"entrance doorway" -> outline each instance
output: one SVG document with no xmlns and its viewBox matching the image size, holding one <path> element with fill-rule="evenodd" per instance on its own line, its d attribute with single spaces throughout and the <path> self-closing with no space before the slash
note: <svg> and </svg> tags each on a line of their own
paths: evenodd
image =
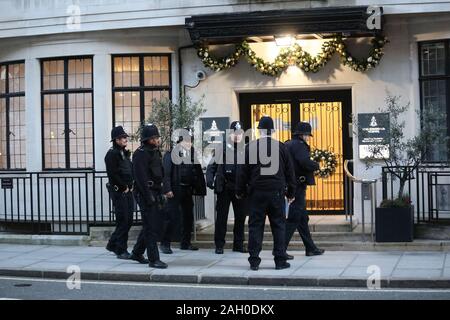
<svg viewBox="0 0 450 320">
<path fill-rule="evenodd" d="M 245 129 L 255 129 L 263 115 L 269 115 L 274 119 L 275 131 L 274 137 L 283 142 L 291 139 L 291 132 L 299 121 L 305 121 L 311 123 L 313 130 L 313 137 L 310 142 L 311 150 L 318 149 L 331 151 L 335 153 L 338 161 L 337 169 L 333 175 L 325 179 L 316 177 L 316 185 L 308 187 L 307 194 L 307 208 L 311 214 L 344 214 L 346 200 L 344 190 L 344 178 L 343 163 L 345 159 L 352 159 L 352 144 L 349 124 L 351 120 L 351 90 L 338 90 L 334 91 L 307 91 L 260 93 L 244 93 L 239 95 L 240 109 L 240 118 Z M 257 138 L 257 131 L 255 130 L 254 138 Z"/>
</svg>

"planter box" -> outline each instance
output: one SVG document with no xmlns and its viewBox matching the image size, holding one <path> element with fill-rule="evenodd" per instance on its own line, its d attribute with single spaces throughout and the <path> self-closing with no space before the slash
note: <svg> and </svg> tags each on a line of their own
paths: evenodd
<svg viewBox="0 0 450 320">
<path fill-rule="evenodd" d="M 401 208 L 376 208 L 375 217 L 375 242 L 413 242 L 414 210 L 412 206 L 411 207 Z"/>
</svg>

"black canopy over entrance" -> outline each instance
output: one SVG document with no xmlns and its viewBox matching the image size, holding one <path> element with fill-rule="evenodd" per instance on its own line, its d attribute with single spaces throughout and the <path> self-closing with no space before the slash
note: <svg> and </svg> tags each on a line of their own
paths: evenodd
<svg viewBox="0 0 450 320">
<path fill-rule="evenodd" d="M 317 8 L 297 10 L 280 10 L 201 15 L 191 17 L 186 19 L 186 25 L 193 43 L 203 42 L 212 43 L 231 43 L 236 42 L 245 38 L 270 36 L 288 34 L 296 35 L 301 34 L 315 34 L 323 37 L 338 33 L 348 36 L 371 36 L 382 30 L 369 30 L 367 27 L 367 22 L 371 14 L 367 13 L 369 7 L 365 6 L 355 6 L 351 7 L 337 7 Z"/>
</svg>

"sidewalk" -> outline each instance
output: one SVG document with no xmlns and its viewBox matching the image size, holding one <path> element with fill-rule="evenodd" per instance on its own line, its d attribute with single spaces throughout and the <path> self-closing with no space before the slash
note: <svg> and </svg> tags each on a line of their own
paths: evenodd
<svg viewBox="0 0 450 320">
<path fill-rule="evenodd" d="M 338 251 L 326 252 L 323 256 L 305 257 L 302 251 L 290 251 L 295 257 L 289 270 L 275 270 L 270 250 L 260 253 L 263 260 L 259 271 L 250 271 L 247 259 L 248 255 L 227 250 L 224 255 L 215 255 L 212 250 L 204 249 L 194 252 L 175 250 L 173 255 L 162 255 L 161 259 L 169 264 L 169 269 L 151 269 L 146 265 L 141 265 L 133 261 L 120 260 L 101 247 L 80 247 L 33 245 L 0 244 L 0 276 L 13 276 L 47 278 L 68 278 L 67 267 L 73 265 L 79 266 L 82 280 L 99 280 L 171 282 L 233 285 L 320 286 L 349 287 L 366 287 L 368 278 L 367 267 L 376 264 L 381 270 L 381 287 L 426 288 L 450 288 L 450 252 L 417 252 L 395 251 L 386 252 Z"/>
</svg>

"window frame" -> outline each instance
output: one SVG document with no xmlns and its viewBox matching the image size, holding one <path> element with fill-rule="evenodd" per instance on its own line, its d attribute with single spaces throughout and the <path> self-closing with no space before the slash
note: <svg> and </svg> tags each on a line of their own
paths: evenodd
<svg viewBox="0 0 450 320">
<path fill-rule="evenodd" d="M 420 112 L 422 112 L 424 107 L 423 102 L 423 84 L 425 81 L 436 80 L 445 80 L 446 98 L 447 122 L 447 135 L 450 136 L 450 38 L 448 39 L 438 39 L 434 40 L 422 41 L 418 42 L 418 73 L 420 100 Z M 422 49 L 424 45 L 434 44 L 432 43 L 444 43 L 445 65 L 445 74 L 441 75 L 432 75 L 422 76 Z M 425 156 L 424 162 L 430 164 L 438 164 L 447 163 L 450 159 L 450 151 L 447 155 L 447 160 L 437 161 L 439 160 L 428 160 Z"/>
<path fill-rule="evenodd" d="M 24 86 L 24 91 L 17 92 L 11 93 L 9 91 L 9 87 L 8 70 L 10 65 L 19 64 L 23 63 L 25 68 L 25 60 L 24 59 L 20 60 L 16 60 L 0 62 L 0 66 L 6 66 L 5 92 L 6 93 L 0 93 L 0 98 L 5 98 L 5 109 L 6 127 L 9 132 L 10 130 L 10 102 L 11 98 L 20 97 L 25 97 L 26 93 L 26 89 Z M 6 168 L 0 168 L 0 171 L 26 171 L 26 160 L 24 168 L 11 168 L 11 145 L 10 136 L 8 133 L 6 136 L 6 160 L 7 158 Z M 26 77 L 24 73 L 24 82 Z M 26 126 L 26 122 L 25 120 L 24 126 Z M 26 152 L 25 154 L 25 160 L 26 158 Z"/>
<path fill-rule="evenodd" d="M 145 92 L 150 91 L 168 91 L 168 96 L 171 101 L 172 99 L 172 53 L 128 53 L 124 54 L 111 54 L 111 67 L 112 101 L 112 127 L 116 126 L 116 107 L 115 94 L 118 92 L 139 92 L 139 97 L 140 119 L 141 125 L 145 120 Z M 122 57 L 139 57 L 139 86 L 117 87 L 115 85 L 114 59 Z M 168 67 L 169 81 L 167 86 L 145 86 L 144 57 L 168 57 Z"/>
<path fill-rule="evenodd" d="M 94 55 L 78 55 L 76 56 L 69 56 L 40 58 L 40 82 L 41 104 L 41 126 L 42 156 L 42 171 L 91 171 L 95 170 L 95 139 L 94 102 Z M 70 168 L 70 140 L 69 135 L 70 131 L 69 124 L 69 94 L 76 94 L 79 93 L 91 93 L 92 125 L 92 167 L 82 168 Z M 44 97 L 49 94 L 59 94 L 64 95 L 64 107 L 65 155 L 65 168 L 46 168 L 45 163 L 45 147 L 44 134 L 45 130 L 44 115 Z M 91 59 L 91 88 L 68 88 L 68 80 L 69 76 L 68 69 L 68 61 L 74 59 Z M 59 61 L 62 60 L 64 64 L 64 89 L 44 89 L 44 62 L 49 61 Z"/>
</svg>

